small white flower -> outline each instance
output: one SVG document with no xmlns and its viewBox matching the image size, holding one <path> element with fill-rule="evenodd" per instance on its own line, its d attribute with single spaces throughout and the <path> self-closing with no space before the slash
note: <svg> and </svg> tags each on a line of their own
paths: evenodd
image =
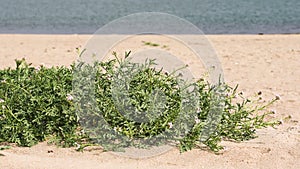
<svg viewBox="0 0 300 169">
<path fill-rule="evenodd" d="M 170 122 L 168 123 L 169 127 L 170 128 L 174 127 L 173 126 L 172 122 Z"/>
<path fill-rule="evenodd" d="M 2 109 L 5 109 L 5 107 L 6 106 L 2 105 Z"/>
<path fill-rule="evenodd" d="M 116 132 L 122 132 L 122 128 L 120 127 L 115 127 L 112 129 Z"/>
<path fill-rule="evenodd" d="M 2 80 L 1 83 L 6 83 L 6 80 Z"/>
<path fill-rule="evenodd" d="M 72 101 L 74 99 L 72 95 L 68 94 L 67 95 L 66 99 L 69 101 Z"/>
<path fill-rule="evenodd" d="M 76 142 L 74 143 L 76 147 L 76 149 L 79 149 L 81 147 L 80 144 L 79 144 Z"/>
<path fill-rule="evenodd" d="M 200 123 L 200 119 L 199 121 L 198 117 L 195 117 L 195 123 L 198 124 Z"/>
<path fill-rule="evenodd" d="M 4 100 L 0 98 L 0 103 L 3 103 L 4 101 Z"/>
</svg>

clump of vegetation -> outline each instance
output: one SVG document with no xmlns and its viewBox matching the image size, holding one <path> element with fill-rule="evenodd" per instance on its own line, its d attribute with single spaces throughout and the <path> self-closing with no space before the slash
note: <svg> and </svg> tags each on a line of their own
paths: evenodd
<svg viewBox="0 0 300 169">
<path fill-rule="evenodd" d="M 67 98 L 72 90 L 72 70 L 65 67 L 57 67 L 47 68 L 43 66 L 36 68 L 26 63 L 24 59 L 22 60 L 16 60 L 16 69 L 11 68 L 0 70 L 0 96 L 1 100 L 0 107 L 0 142 L 9 142 L 16 143 L 21 146 L 31 146 L 40 141 L 44 141 L 48 137 L 53 136 L 62 142 L 67 146 L 72 145 L 76 136 L 75 132 L 78 125 L 78 120 L 74 110 L 75 110 L 71 100 Z"/>
<path fill-rule="evenodd" d="M 147 46 L 151 46 L 154 47 L 161 46 L 159 44 L 151 42 L 143 41 L 142 42 L 143 44 Z M 165 44 L 164 47 L 166 47 Z"/>
<path fill-rule="evenodd" d="M 175 144 L 179 147 L 181 152 L 189 150 L 203 144 L 215 152 L 223 148 L 218 143 L 223 139 L 239 141 L 248 140 L 256 137 L 255 133 L 258 128 L 277 125 L 278 121 L 266 121 L 265 116 L 271 113 L 265 109 L 279 98 L 276 98 L 265 104 L 259 103 L 259 98 L 252 100 L 242 97 L 237 91 L 237 87 L 232 88 L 225 84 L 212 85 L 202 79 L 192 83 L 187 83 L 174 73 L 167 73 L 153 68 L 155 60 L 148 60 L 143 64 L 131 63 L 128 52 L 124 60 L 114 59 L 107 62 L 96 62 L 92 65 L 81 62 L 70 67 L 57 67 L 47 68 L 42 66 L 36 68 L 22 60 L 16 60 L 16 69 L 11 68 L 0 70 L 0 142 L 16 143 L 21 146 L 31 146 L 41 141 L 47 140 L 66 147 L 71 146 L 99 144 L 108 150 L 129 146 L 144 147 L 170 143 Z M 211 114 L 214 104 L 215 90 L 222 87 L 222 112 L 220 117 L 213 126 L 213 130 L 203 139 L 203 131 Z M 241 101 L 237 102 L 235 97 L 239 97 Z M 89 99 L 92 93 L 95 99 Z"/>
</svg>

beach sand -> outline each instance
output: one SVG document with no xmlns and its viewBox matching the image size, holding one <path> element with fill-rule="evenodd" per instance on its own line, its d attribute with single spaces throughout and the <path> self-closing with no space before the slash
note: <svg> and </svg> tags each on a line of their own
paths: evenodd
<svg viewBox="0 0 300 169">
<path fill-rule="evenodd" d="M 245 96 L 250 96 L 260 91 L 264 94 L 262 99 L 267 101 L 279 95 L 281 99 L 268 109 L 276 111 L 270 118 L 282 120 L 283 124 L 275 128 L 258 129 L 258 138 L 240 143 L 222 142 L 226 149 L 218 155 L 208 151 L 197 149 L 180 154 L 179 150 L 175 148 L 163 154 L 143 159 L 135 159 L 120 157 L 109 152 L 103 152 L 98 149 L 91 151 L 77 152 L 72 148 L 59 148 L 42 143 L 30 148 L 15 147 L 0 152 L 5 156 L 0 156 L 0 168 L 8 168 L 19 169 L 35 168 L 39 169 L 46 168 L 103 168 L 107 169 L 114 168 L 139 168 L 148 169 L 156 168 L 160 169 L 177 168 L 191 169 L 206 168 L 212 169 L 225 168 L 239 169 L 266 168 L 298 168 L 300 164 L 300 112 L 299 108 L 300 90 L 300 35 L 208 35 L 207 37 L 218 56 L 223 68 L 225 81 L 232 86 L 239 84 L 239 90 L 244 92 Z M 92 35 L 2 35 L 0 37 L 0 68 L 15 66 L 14 59 L 26 58 L 26 60 L 36 66 L 42 64 L 46 66 L 59 65 L 68 66 L 78 58 L 77 48 L 82 49 Z M 181 45 L 174 42 L 157 40 L 157 38 L 145 37 L 137 38 L 131 42 L 120 45 L 118 53 L 122 53 L 126 49 L 135 50 L 144 48 L 142 40 L 154 42 L 161 44 L 158 48 L 175 51 L 174 55 L 179 55 L 189 63 L 197 63 L 190 53 Z"/>
</svg>

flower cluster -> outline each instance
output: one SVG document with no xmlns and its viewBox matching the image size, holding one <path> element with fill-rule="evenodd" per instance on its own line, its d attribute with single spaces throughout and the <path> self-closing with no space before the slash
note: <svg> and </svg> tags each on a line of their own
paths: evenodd
<svg viewBox="0 0 300 169">
<path fill-rule="evenodd" d="M 74 99 L 72 95 L 71 94 L 67 94 L 67 97 L 66 98 L 68 101 L 72 101 Z"/>
</svg>

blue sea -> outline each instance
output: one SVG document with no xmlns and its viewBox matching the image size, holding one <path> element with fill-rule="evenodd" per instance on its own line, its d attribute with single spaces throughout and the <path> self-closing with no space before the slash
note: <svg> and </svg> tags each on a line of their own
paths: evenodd
<svg viewBox="0 0 300 169">
<path fill-rule="evenodd" d="M 42 33 L 51 34 L 92 34 L 99 28 L 108 23 L 123 16 L 139 12 L 161 12 L 171 14 L 185 19 L 192 23 L 202 30 L 206 34 L 255 34 L 262 33 L 269 34 L 278 33 L 282 34 L 291 33 L 300 33 L 300 0 L 0 0 L 0 33 L 33 33 L 38 34 Z"/>
</svg>

